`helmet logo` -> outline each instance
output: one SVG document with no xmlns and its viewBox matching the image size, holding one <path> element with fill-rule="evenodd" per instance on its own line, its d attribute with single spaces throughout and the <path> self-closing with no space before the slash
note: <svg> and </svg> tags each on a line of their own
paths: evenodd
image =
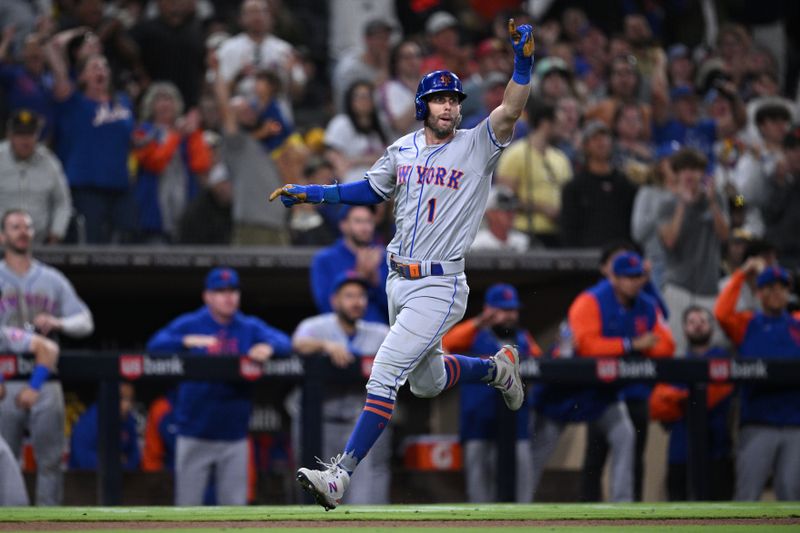
<svg viewBox="0 0 800 533">
<path fill-rule="evenodd" d="M 446 73 L 442 73 L 440 77 L 440 82 L 444 85 L 449 85 L 452 83 L 452 79 L 450 75 Z"/>
</svg>

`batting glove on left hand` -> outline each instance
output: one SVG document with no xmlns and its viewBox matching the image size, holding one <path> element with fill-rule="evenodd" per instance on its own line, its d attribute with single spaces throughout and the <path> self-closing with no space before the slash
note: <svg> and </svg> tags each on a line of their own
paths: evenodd
<svg viewBox="0 0 800 533">
<path fill-rule="evenodd" d="M 533 34 L 533 29 L 531 25 L 525 24 L 516 27 L 512 18 L 508 23 L 509 34 L 509 38 L 517 58 L 528 58 L 532 57 L 535 48 Z"/>
<path fill-rule="evenodd" d="M 285 207 L 289 208 L 296 204 L 303 203 L 320 204 L 323 199 L 323 190 L 321 185 L 310 185 L 306 186 L 290 184 L 279 188 L 272 192 L 269 198 L 269 202 L 279 198 Z"/>
</svg>

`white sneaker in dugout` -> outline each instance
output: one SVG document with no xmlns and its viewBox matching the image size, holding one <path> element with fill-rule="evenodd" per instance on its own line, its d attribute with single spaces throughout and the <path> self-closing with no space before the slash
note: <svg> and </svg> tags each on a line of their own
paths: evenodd
<svg viewBox="0 0 800 533">
<path fill-rule="evenodd" d="M 350 476 L 339 464 L 340 456 L 332 458 L 330 463 L 326 463 L 317 458 L 319 464 L 323 466 L 325 470 L 315 470 L 304 468 L 298 469 L 296 477 L 302 488 L 314 498 L 326 511 L 334 509 L 341 503 L 343 496 L 349 485 Z"/>
<path fill-rule="evenodd" d="M 508 345 L 504 345 L 492 358 L 496 366 L 496 371 L 495 378 L 490 382 L 491 386 L 499 390 L 508 408 L 514 411 L 518 410 L 522 405 L 524 398 L 524 388 L 520 373 L 520 365 L 518 352 L 515 346 Z"/>
</svg>

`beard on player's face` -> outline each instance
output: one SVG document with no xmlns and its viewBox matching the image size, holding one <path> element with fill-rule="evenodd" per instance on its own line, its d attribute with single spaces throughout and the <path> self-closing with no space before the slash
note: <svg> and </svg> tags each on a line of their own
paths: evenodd
<svg viewBox="0 0 800 533">
<path fill-rule="evenodd" d="M 700 347 L 707 346 L 711 339 L 713 333 L 709 330 L 700 330 L 687 333 L 687 340 L 690 347 Z"/>
<path fill-rule="evenodd" d="M 452 112 L 436 114 L 429 113 L 425 120 L 425 126 L 429 128 L 437 139 L 444 139 L 450 136 L 459 125 L 462 119 L 462 115 L 459 113 L 454 115 Z M 442 116 L 443 115 L 449 119 L 441 126 L 439 125 L 439 121 Z"/>
</svg>

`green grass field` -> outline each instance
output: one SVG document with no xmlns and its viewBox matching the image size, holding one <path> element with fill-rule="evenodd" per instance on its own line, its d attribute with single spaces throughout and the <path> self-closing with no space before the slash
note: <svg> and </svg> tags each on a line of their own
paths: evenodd
<svg viewBox="0 0 800 533">
<path fill-rule="evenodd" d="M 233 528 L 237 531 L 320 532 L 319 523 L 303 527 L 302 522 L 326 521 L 325 531 L 391 532 L 395 533 L 443 531 L 455 532 L 467 529 L 477 531 L 531 531 L 531 524 L 514 525 L 513 521 L 556 521 L 552 524 L 537 524 L 537 529 L 562 533 L 581 531 L 638 533 L 647 531 L 704 532 L 800 531 L 800 502 L 730 503 L 577 504 L 504 504 L 482 505 L 458 504 L 373 506 L 344 506 L 327 513 L 317 506 L 258 506 L 238 508 L 224 507 L 177 508 L 173 507 L 121 507 L 5 508 L 0 511 L 0 531 L 12 531 L 37 527 L 53 531 L 66 530 L 68 521 L 70 531 L 185 531 L 216 531 Z M 448 526 L 446 521 L 463 521 L 505 521 L 501 524 L 474 523 L 475 529 L 463 522 Z M 671 524 L 663 520 L 710 520 L 702 524 Z M 405 521 L 409 523 L 394 525 L 377 524 L 372 526 L 366 521 Z M 296 527 L 279 524 L 269 528 L 270 521 L 299 521 Z M 634 520 L 635 524 L 627 525 L 616 522 L 603 526 L 605 520 Z M 149 528 L 145 522 L 170 522 L 169 527 L 161 528 L 164 524 L 155 525 L 158 529 Z M 746 525 L 720 522 L 725 520 L 754 520 Z M 781 520 L 792 519 L 792 524 L 770 524 L 768 520 Z M 214 527 L 214 522 L 226 522 L 218 527 Z M 138 521 L 141 527 L 130 527 Z M 587 520 L 599 522 L 586 525 Z M 75 522 L 85 522 L 85 528 Z"/>
</svg>

